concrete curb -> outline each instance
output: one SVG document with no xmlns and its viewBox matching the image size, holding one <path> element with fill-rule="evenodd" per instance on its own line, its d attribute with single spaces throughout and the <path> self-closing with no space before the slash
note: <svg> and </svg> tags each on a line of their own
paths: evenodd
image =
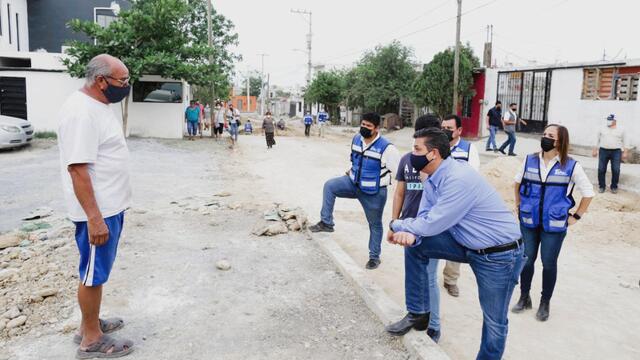
<svg viewBox="0 0 640 360">
<path fill-rule="evenodd" d="M 332 259 L 338 267 L 344 276 L 351 280 L 355 285 L 360 295 L 364 300 L 367 305 L 385 325 L 389 324 L 401 318 L 405 315 L 405 311 L 388 296 L 385 291 L 370 278 L 362 267 L 356 265 L 352 258 L 332 239 L 328 236 L 311 236 Z M 417 359 L 434 360 L 450 360 L 449 356 L 434 342 L 423 332 L 410 331 L 409 333 L 403 336 L 403 342 L 408 351 Z"/>
</svg>

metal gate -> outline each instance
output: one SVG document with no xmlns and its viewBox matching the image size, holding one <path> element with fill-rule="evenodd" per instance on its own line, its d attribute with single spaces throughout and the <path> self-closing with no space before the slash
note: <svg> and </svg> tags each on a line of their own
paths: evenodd
<svg viewBox="0 0 640 360">
<path fill-rule="evenodd" d="M 25 78 L 13 77 L 0 77 L 0 115 L 5 115 L 20 118 L 27 120 L 26 88 Z"/>
<path fill-rule="evenodd" d="M 518 124 L 518 131 L 541 133 L 547 124 L 547 116 L 551 82 L 552 70 L 534 70 L 528 71 L 500 72 L 498 76 L 498 84 L 497 99 L 502 102 L 503 108 L 505 111 L 512 102 L 518 104 L 518 113 L 520 117 L 528 123 L 526 126 Z"/>
</svg>

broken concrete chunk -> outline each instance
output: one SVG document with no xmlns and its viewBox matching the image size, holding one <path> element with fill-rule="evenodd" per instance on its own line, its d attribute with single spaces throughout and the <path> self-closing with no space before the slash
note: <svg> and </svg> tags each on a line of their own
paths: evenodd
<svg viewBox="0 0 640 360">
<path fill-rule="evenodd" d="M 15 233 L 11 233 L 13 234 L 8 234 L 0 235 L 0 249 L 2 249 L 10 247 L 18 246 L 22 240 L 20 236 Z"/>
<path fill-rule="evenodd" d="M 8 269 L 6 269 L 0 270 L 0 281 L 6 280 L 11 278 L 19 273 L 19 271 L 18 269 L 10 268 Z"/>
<path fill-rule="evenodd" d="M 6 324 L 6 328 L 9 329 L 15 328 L 21 326 L 25 324 L 27 320 L 27 316 L 23 315 L 22 315 L 10 321 Z"/>
<path fill-rule="evenodd" d="M 212 196 L 219 197 L 227 197 L 231 196 L 231 193 L 226 191 L 222 191 L 222 192 L 217 193 Z"/>
<path fill-rule="evenodd" d="M 30 212 L 28 216 L 22 219 L 23 220 L 27 221 L 39 219 L 51 216 L 53 213 L 53 209 L 52 209 L 48 207 L 40 207 Z"/>
<path fill-rule="evenodd" d="M 49 288 L 45 288 L 34 293 L 34 296 L 38 296 L 44 298 L 55 295 L 59 292 L 58 291 L 57 289 Z"/>
</svg>

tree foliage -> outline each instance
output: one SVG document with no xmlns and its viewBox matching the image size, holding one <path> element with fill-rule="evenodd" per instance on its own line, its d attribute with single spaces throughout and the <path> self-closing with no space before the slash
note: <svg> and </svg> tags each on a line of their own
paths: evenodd
<svg viewBox="0 0 640 360">
<path fill-rule="evenodd" d="M 118 19 L 105 28 L 91 21 L 71 20 L 69 25 L 73 31 L 84 33 L 90 38 L 95 39 L 95 43 L 74 40 L 67 43 L 69 58 L 62 60 L 72 76 L 82 77 L 89 60 L 98 54 L 107 53 L 122 60 L 129 69 L 132 85 L 146 74 L 159 75 L 166 78 L 185 80 L 193 85 L 209 86 L 213 85 L 221 89 L 228 89 L 234 61 L 240 58 L 228 49 L 237 43 L 237 35 L 233 31 L 233 24 L 223 16 L 214 12 L 212 17 L 215 42 L 214 49 L 208 46 L 207 29 L 206 0 L 193 0 L 188 3 L 182 0 L 135 0 L 130 9 L 120 12 Z M 126 131 L 128 99 L 124 103 L 123 122 Z"/>
<path fill-rule="evenodd" d="M 323 104 L 325 109 L 329 112 L 330 118 L 336 120 L 340 118 L 339 110 L 339 106 L 345 96 L 345 76 L 343 72 L 335 70 L 319 72 L 314 78 L 308 88 L 306 89 L 304 97 L 306 102 L 311 103 L 318 103 Z"/>
<path fill-rule="evenodd" d="M 345 95 L 351 108 L 358 106 L 362 107 L 365 111 L 396 112 L 401 98 L 410 96 L 412 85 L 416 75 L 413 62 L 413 50 L 397 41 L 395 41 L 385 46 L 378 46 L 372 51 L 367 51 L 355 68 L 345 74 L 346 88 Z"/>
<path fill-rule="evenodd" d="M 250 96 L 260 96 L 262 83 L 261 77 L 259 73 L 254 72 L 248 75 L 250 92 Z M 246 87 L 247 76 L 246 75 L 241 85 L 242 91 L 241 95 L 246 96 Z"/>
<path fill-rule="evenodd" d="M 454 48 L 449 48 L 435 55 L 430 63 L 425 65 L 422 72 L 418 76 L 413 84 L 413 99 L 418 106 L 427 106 L 433 110 L 436 114 L 442 117 L 452 112 L 453 103 L 453 90 Z M 475 56 L 471 47 L 467 44 L 461 48 L 460 55 L 460 69 L 458 86 L 459 92 L 459 98 L 462 99 L 466 96 L 474 96 L 472 88 L 473 80 L 472 70 L 480 66 L 479 59 Z"/>
</svg>

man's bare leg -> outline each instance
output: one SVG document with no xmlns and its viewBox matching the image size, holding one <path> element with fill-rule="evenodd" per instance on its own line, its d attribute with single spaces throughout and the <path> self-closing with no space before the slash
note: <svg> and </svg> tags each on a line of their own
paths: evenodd
<svg viewBox="0 0 640 360">
<path fill-rule="evenodd" d="M 80 329 L 80 333 L 83 338 L 80 348 L 84 349 L 96 342 L 97 342 L 102 335 L 99 322 L 99 318 L 102 294 L 102 285 L 93 287 L 90 287 L 79 284 L 78 291 L 78 301 L 82 315 L 82 320 Z"/>
</svg>

